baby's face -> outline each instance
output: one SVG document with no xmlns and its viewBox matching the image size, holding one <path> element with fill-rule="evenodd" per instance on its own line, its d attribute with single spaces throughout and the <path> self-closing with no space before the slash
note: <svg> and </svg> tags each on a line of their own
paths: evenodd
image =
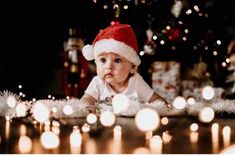
<svg viewBox="0 0 235 155">
<path fill-rule="evenodd" d="M 128 78 L 129 74 L 134 72 L 134 65 L 124 58 L 114 53 L 103 53 L 99 55 L 95 60 L 97 67 L 97 74 L 100 78 L 104 80 L 108 83 L 112 85 L 115 84 L 124 84 Z"/>
</svg>

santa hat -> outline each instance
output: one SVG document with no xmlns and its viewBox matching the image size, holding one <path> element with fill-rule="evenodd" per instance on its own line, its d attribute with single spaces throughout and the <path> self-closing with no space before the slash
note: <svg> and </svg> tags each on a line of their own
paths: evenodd
<svg viewBox="0 0 235 155">
<path fill-rule="evenodd" d="M 138 49 L 138 46 L 136 37 L 134 32 L 130 25 L 124 24 L 116 24 L 118 25 L 113 25 L 108 27 L 100 32 L 96 37 L 93 42 L 92 45 L 85 45 L 82 50 L 82 52 L 84 56 L 87 60 L 91 60 L 95 59 L 98 55 L 104 52 L 110 52 L 115 53 L 128 60 L 137 66 L 141 63 L 140 59 L 137 53 Z"/>
</svg>

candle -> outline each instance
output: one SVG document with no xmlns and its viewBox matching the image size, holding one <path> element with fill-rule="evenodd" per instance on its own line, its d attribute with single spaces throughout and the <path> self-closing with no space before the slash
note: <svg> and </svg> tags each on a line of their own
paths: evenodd
<svg viewBox="0 0 235 155">
<path fill-rule="evenodd" d="M 118 125 L 114 127 L 113 131 L 113 135 L 114 141 L 120 141 L 122 136 L 122 130 L 121 126 Z"/>
<path fill-rule="evenodd" d="M 172 138 L 172 136 L 170 135 L 168 131 L 166 131 L 162 133 L 162 139 L 164 144 L 166 144 L 170 142 Z"/>
<path fill-rule="evenodd" d="M 150 140 L 149 146 L 150 148 L 150 152 L 156 154 L 161 154 L 162 152 L 162 140 L 160 136 L 157 135 L 153 136 Z"/>
<path fill-rule="evenodd" d="M 109 154 L 121 154 L 122 148 L 122 141 L 116 141 L 113 139 L 109 139 L 108 144 L 108 150 Z"/>
<path fill-rule="evenodd" d="M 213 123 L 211 127 L 211 132 L 212 136 L 211 134 L 212 138 L 212 147 L 213 153 L 218 153 L 219 143 L 219 127 L 218 123 Z"/>
<path fill-rule="evenodd" d="M 27 130 L 25 125 L 23 124 L 21 124 L 20 127 L 20 135 L 26 135 L 26 130 Z"/>
<path fill-rule="evenodd" d="M 82 141 L 82 137 L 79 129 L 74 129 L 72 133 L 70 135 L 70 147 L 71 153 L 80 153 L 81 145 Z"/>
<path fill-rule="evenodd" d="M 5 134 L 6 142 L 9 138 L 10 134 L 10 117 L 8 116 L 4 117 L 6 118 L 5 127 Z"/>
<path fill-rule="evenodd" d="M 85 153 L 88 154 L 96 154 L 97 152 L 97 148 L 96 143 L 94 139 L 91 138 L 86 141 L 85 142 L 85 147 L 84 145 Z"/>
<path fill-rule="evenodd" d="M 231 130 L 232 129 L 228 126 L 225 126 L 222 130 L 223 139 L 224 145 L 224 147 L 228 147 L 230 144 Z"/>
<path fill-rule="evenodd" d="M 150 140 L 152 138 L 153 134 L 153 132 L 151 131 L 146 131 L 145 134 L 145 138 L 146 140 Z"/>
<path fill-rule="evenodd" d="M 193 143 L 197 143 L 198 139 L 198 132 L 193 131 L 193 132 L 190 133 L 190 141 Z"/>
<path fill-rule="evenodd" d="M 150 154 L 150 152 L 148 148 L 142 147 L 138 147 L 140 148 L 136 148 L 133 153 L 134 154 Z"/>
</svg>

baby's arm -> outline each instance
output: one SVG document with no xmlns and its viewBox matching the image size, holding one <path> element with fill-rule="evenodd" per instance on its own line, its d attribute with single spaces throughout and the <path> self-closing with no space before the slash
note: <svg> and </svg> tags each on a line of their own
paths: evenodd
<svg viewBox="0 0 235 155">
<path fill-rule="evenodd" d="M 164 104 L 167 109 L 172 108 L 172 105 L 165 100 L 165 99 L 155 92 L 154 92 L 152 96 L 149 101 L 150 102 L 152 102 L 156 100 L 162 100 L 160 101 L 164 102 Z"/>
<path fill-rule="evenodd" d="M 81 102 L 87 104 L 87 107 L 86 107 L 90 112 L 95 113 L 95 103 L 98 101 L 93 97 L 89 95 L 85 94 L 84 94 L 80 100 Z"/>
</svg>

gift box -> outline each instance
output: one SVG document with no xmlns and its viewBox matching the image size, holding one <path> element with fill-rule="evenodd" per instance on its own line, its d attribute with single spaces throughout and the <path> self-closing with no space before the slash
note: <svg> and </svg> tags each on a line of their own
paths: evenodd
<svg viewBox="0 0 235 155">
<path fill-rule="evenodd" d="M 171 103 L 174 99 L 179 93 L 180 74 L 180 63 L 175 61 L 168 61 L 166 62 L 156 61 L 151 65 L 152 75 L 152 87 L 157 93 L 163 97 L 169 102 Z"/>
</svg>

